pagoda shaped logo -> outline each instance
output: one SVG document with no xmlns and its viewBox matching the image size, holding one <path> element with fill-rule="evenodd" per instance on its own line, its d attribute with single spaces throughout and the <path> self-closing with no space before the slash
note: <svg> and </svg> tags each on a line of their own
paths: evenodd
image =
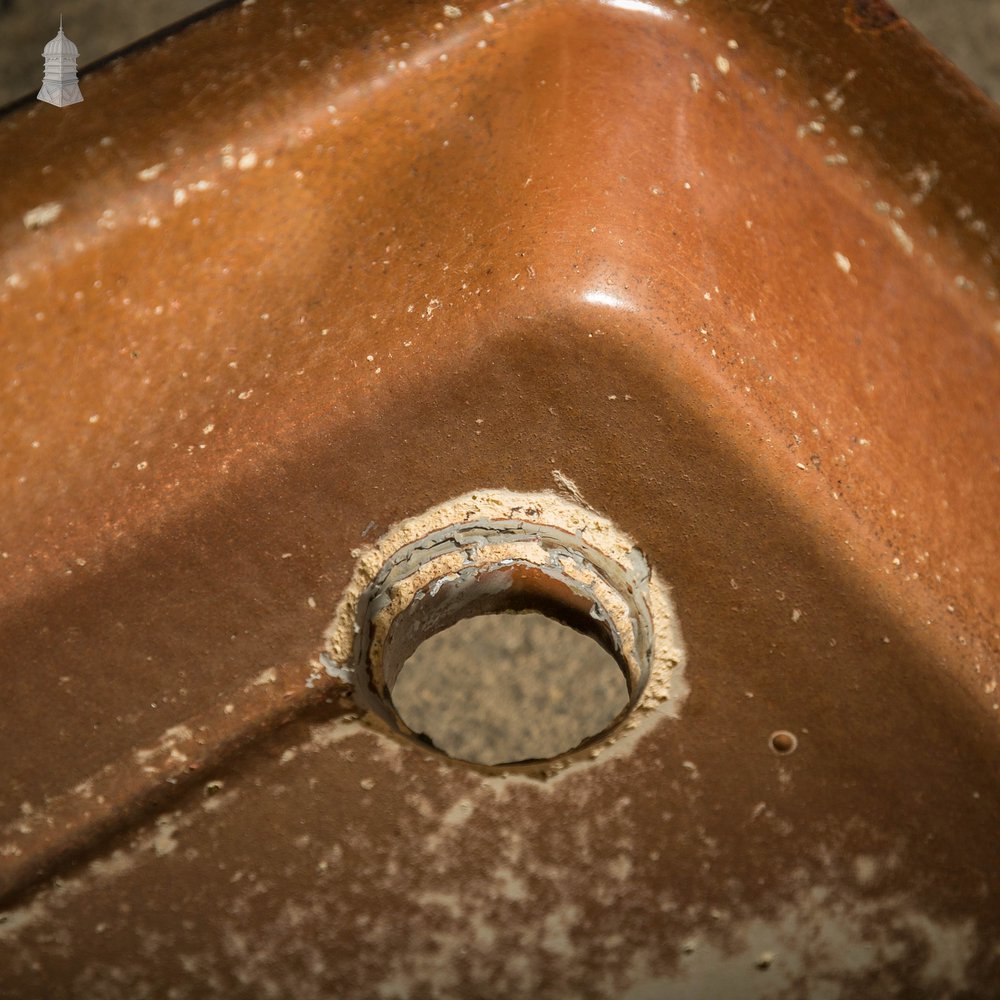
<svg viewBox="0 0 1000 1000">
<path fill-rule="evenodd" d="M 61 107 L 84 101 L 77 80 L 77 60 L 79 53 L 77 46 L 64 35 L 61 16 L 58 34 L 45 45 L 43 52 L 45 66 L 42 86 L 36 99 Z"/>
</svg>

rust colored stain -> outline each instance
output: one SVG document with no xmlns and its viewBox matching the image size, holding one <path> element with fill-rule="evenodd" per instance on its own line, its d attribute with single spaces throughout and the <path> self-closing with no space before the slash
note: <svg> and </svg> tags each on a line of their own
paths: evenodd
<svg viewBox="0 0 1000 1000">
<path fill-rule="evenodd" d="M 887 0 L 849 0 L 844 9 L 845 17 L 850 25 L 860 31 L 880 32 L 898 26 L 902 20 Z"/>
<path fill-rule="evenodd" d="M 83 76 L 87 101 L 68 109 L 23 103 L 0 118 L 0 657 L 0 994 L 11 997 L 668 996 L 695 985 L 712 995 L 993 996 L 1000 978 L 996 829 L 1000 828 L 999 427 L 1000 114 L 899 20 L 874 43 L 890 15 L 883 5 L 796 2 L 426 4 L 257 0 L 227 7 Z M 364 548 L 399 521 L 474 489 L 569 490 L 635 540 L 672 592 L 686 648 L 687 699 L 674 717 L 545 782 L 488 774 L 444 760 L 358 716 L 350 687 L 318 667 L 325 633 Z"/>
</svg>

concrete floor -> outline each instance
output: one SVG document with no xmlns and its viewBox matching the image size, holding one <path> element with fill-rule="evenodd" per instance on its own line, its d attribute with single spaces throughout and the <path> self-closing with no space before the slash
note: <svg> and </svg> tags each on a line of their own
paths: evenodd
<svg viewBox="0 0 1000 1000">
<path fill-rule="evenodd" d="M 393 691 L 393 701 L 401 716 L 414 731 L 428 734 L 439 748 L 457 758 L 490 764 L 556 756 L 606 729 L 628 702 L 626 681 L 616 661 L 593 639 L 536 613 L 480 616 L 460 622 L 423 643 L 406 664 Z"/>
<path fill-rule="evenodd" d="M 900 15 L 908 20 L 996 102 L 1000 102 L 1000 2 L 996 0 L 895 0 L 893 5 Z"/>
</svg>

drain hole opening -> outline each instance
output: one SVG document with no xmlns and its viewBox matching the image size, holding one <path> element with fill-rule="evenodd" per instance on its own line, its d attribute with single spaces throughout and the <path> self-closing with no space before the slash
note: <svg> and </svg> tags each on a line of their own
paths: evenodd
<svg viewBox="0 0 1000 1000">
<path fill-rule="evenodd" d="M 793 733 L 786 731 L 775 731 L 770 738 L 770 744 L 773 751 L 780 755 L 786 755 L 792 753 L 797 747 L 797 739 Z"/>
<path fill-rule="evenodd" d="M 602 515 L 551 493 L 527 494 L 500 490 L 465 495 L 397 525 L 360 559 L 327 638 L 326 667 L 353 679 L 353 699 L 372 723 L 387 733 L 483 769 L 500 768 L 543 780 L 600 753 L 604 743 L 616 742 L 658 711 L 672 715 L 685 693 L 682 647 L 669 593 L 636 544 Z"/>
<path fill-rule="evenodd" d="M 627 708 L 630 694 L 621 665 L 593 635 L 587 635 L 538 612 L 518 613 L 488 613 L 464 618 L 423 640 L 401 666 L 391 686 L 391 701 L 402 722 L 452 758 L 489 765 L 553 758 L 574 749 L 605 732 Z"/>
</svg>

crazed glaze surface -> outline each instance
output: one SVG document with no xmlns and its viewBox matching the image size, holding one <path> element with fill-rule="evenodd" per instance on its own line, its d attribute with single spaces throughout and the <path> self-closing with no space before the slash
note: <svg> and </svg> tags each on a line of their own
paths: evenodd
<svg viewBox="0 0 1000 1000">
<path fill-rule="evenodd" d="M 4 698 L 0 714 L 0 996 L 450 996 L 991 997 L 1000 978 L 998 882 L 997 429 L 998 114 L 880 3 L 564 2 L 458 6 L 245 1 L 86 75 L 87 101 L 71 109 L 17 107 L 0 122 L 0 406 L 0 651 Z M 315 666 L 360 548 L 403 519 L 487 483 L 537 493 L 559 483 L 607 515 L 669 579 L 687 653 L 688 701 L 620 752 L 547 781 L 484 776 L 359 725 L 347 687 Z M 795 753 L 775 755 L 768 740 L 779 729 L 796 735 Z"/>
</svg>

